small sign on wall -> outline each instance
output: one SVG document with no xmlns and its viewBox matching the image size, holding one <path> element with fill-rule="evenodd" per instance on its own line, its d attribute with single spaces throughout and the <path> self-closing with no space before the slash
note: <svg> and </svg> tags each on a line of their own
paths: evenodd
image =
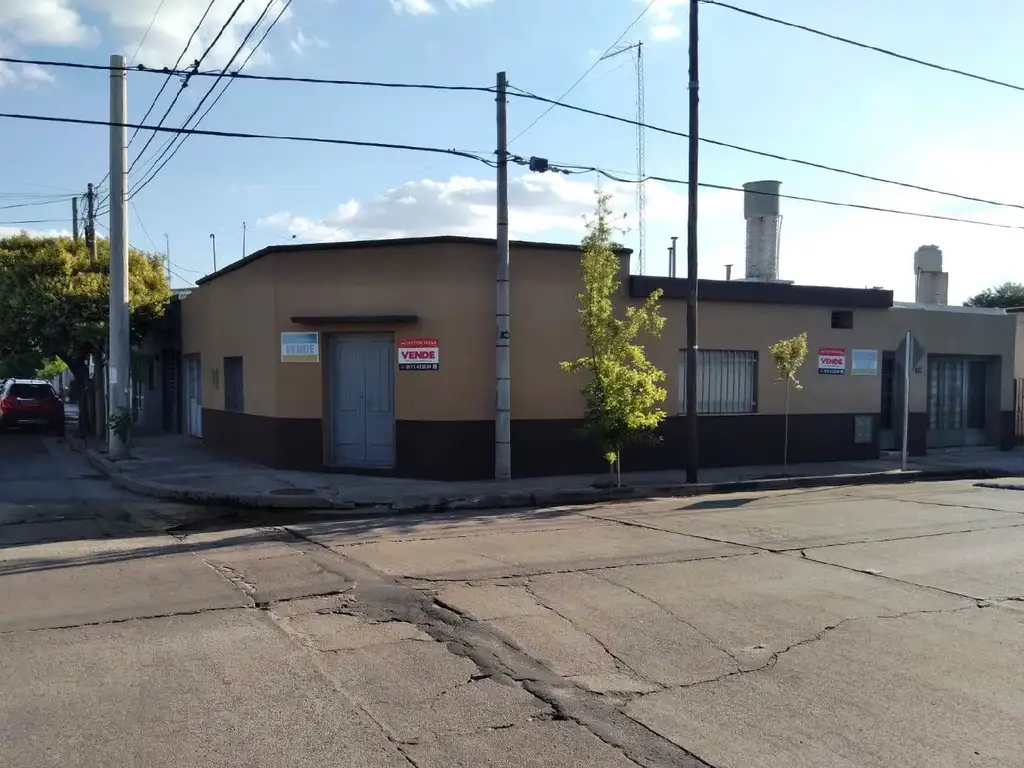
<svg viewBox="0 0 1024 768">
<path fill-rule="evenodd" d="M 870 349 L 853 349 L 851 352 L 851 375 L 856 376 L 875 376 L 878 372 L 878 350 Z"/>
<path fill-rule="evenodd" d="M 428 338 L 400 339 L 397 344 L 398 358 L 398 370 L 403 371 L 439 371 L 439 344 L 437 339 Z"/>
<path fill-rule="evenodd" d="M 846 350 L 842 348 L 830 348 L 824 347 L 819 349 L 818 356 L 818 374 L 840 375 L 844 375 L 846 368 Z"/>
<path fill-rule="evenodd" d="M 281 332 L 281 362 L 305 362 L 316 363 L 320 362 L 319 349 L 319 332 Z"/>
</svg>

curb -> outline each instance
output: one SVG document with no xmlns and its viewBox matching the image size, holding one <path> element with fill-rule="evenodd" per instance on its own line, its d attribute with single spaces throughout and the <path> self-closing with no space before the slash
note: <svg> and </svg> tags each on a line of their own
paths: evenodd
<svg viewBox="0 0 1024 768">
<path fill-rule="evenodd" d="M 538 492 L 511 492 L 458 497 L 412 495 L 399 498 L 391 502 L 361 502 L 317 496 L 288 497 L 264 493 L 242 494 L 193 490 L 128 477 L 113 463 L 91 448 L 77 448 L 83 451 L 90 464 L 104 474 L 116 485 L 139 495 L 200 505 L 247 509 L 373 511 L 404 514 L 451 511 L 470 511 L 580 505 L 651 498 L 682 498 L 716 494 L 769 491 L 819 487 L 836 487 L 875 484 L 898 484 L 960 480 L 988 480 L 1014 476 L 1005 472 L 976 468 L 951 468 L 931 470 L 890 471 L 840 475 L 777 478 L 691 484 L 673 484 L 612 488 L 585 487 Z M 1004 485 L 978 483 L 983 486 L 1024 490 L 1024 485 Z"/>
<path fill-rule="evenodd" d="M 1005 490 L 1024 491 L 1024 484 L 1016 483 L 979 482 L 975 485 L 984 488 Z"/>
<path fill-rule="evenodd" d="M 192 490 L 129 477 L 123 474 L 117 464 L 100 455 L 93 449 L 85 448 L 84 454 L 89 463 L 104 474 L 116 485 L 139 495 L 171 501 L 176 501 L 200 505 L 255 509 L 286 509 L 299 510 L 344 508 L 321 496 L 305 496 L 301 497 L 279 496 L 264 493 L 246 494 L 226 493 L 211 491 Z"/>
</svg>

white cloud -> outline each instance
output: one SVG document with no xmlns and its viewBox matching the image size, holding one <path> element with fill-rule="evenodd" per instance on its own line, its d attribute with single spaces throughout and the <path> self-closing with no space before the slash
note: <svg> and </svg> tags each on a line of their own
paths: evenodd
<svg viewBox="0 0 1024 768">
<path fill-rule="evenodd" d="M 296 28 L 294 36 L 290 42 L 290 46 L 295 53 L 299 55 L 303 55 L 308 50 L 312 48 L 319 49 L 324 49 L 328 48 L 328 43 L 324 40 L 316 36 L 307 36 L 301 28 Z"/>
<path fill-rule="evenodd" d="M 138 48 L 137 61 L 153 67 L 170 66 L 176 61 L 208 5 L 208 0 L 168 0 L 161 5 L 159 0 L 0 0 L 0 39 L 18 46 L 41 45 L 59 47 L 95 47 L 102 43 L 120 48 L 130 58 Z M 203 63 L 204 69 L 224 67 L 266 6 L 261 2 L 243 4 Z M 212 8 L 182 59 L 184 65 L 200 57 L 227 21 L 236 4 L 229 2 L 217 2 Z M 267 26 L 276 18 L 285 0 L 276 0 L 250 41 L 235 60 L 235 66 L 241 62 Z M 102 41 L 96 25 L 103 21 L 113 32 L 114 40 Z M 250 64 L 268 60 L 267 54 L 261 49 Z M 282 17 L 282 22 L 292 17 L 292 11 L 288 9 Z"/>
<path fill-rule="evenodd" d="M 18 235 L 24 232 L 29 236 L 34 238 L 53 237 L 69 237 L 72 233 L 67 230 L 62 230 L 52 229 L 43 231 L 39 230 L 29 230 L 23 227 L 0 226 L 0 238 L 4 238 Z"/>
<path fill-rule="evenodd" d="M 427 0 L 389 0 L 394 11 L 398 14 L 419 15 L 436 13 L 436 8 Z"/>
<path fill-rule="evenodd" d="M 678 38 L 682 35 L 682 29 L 674 24 L 659 24 L 654 25 L 650 28 L 651 38 L 654 40 L 670 40 Z"/>
<path fill-rule="evenodd" d="M 426 180 L 408 182 L 369 200 L 348 200 L 320 219 L 280 212 L 260 220 L 261 225 L 279 228 L 300 238 L 320 241 L 387 238 L 437 235 L 494 236 L 496 222 L 495 181 L 469 177 L 452 177 L 446 181 Z M 584 217 L 594 210 L 594 186 L 590 183 L 551 173 L 525 175 L 512 180 L 509 186 L 510 228 L 513 238 L 577 237 L 583 231 Z M 685 191 L 650 181 L 647 186 L 648 221 L 674 222 L 685 218 Z M 623 215 L 622 222 L 626 228 L 634 226 L 636 185 L 621 183 L 603 183 L 602 190 L 610 194 L 613 210 Z M 729 193 L 702 193 L 703 215 L 712 216 L 734 206 Z"/>
<path fill-rule="evenodd" d="M 8 85 L 17 84 L 31 87 L 35 85 L 53 82 L 53 76 L 43 68 L 37 65 L 6 64 L 0 61 L 0 89 Z M 14 56 L 18 51 L 5 45 L 0 40 L 0 55 L 7 56 Z"/>
<path fill-rule="evenodd" d="M 680 26 L 680 11 L 688 5 L 688 0 L 656 0 L 647 15 L 652 21 L 649 28 L 651 39 L 657 41 L 666 41 L 680 38 L 684 29 Z M 635 0 L 635 2 L 646 5 L 651 0 Z"/>
</svg>

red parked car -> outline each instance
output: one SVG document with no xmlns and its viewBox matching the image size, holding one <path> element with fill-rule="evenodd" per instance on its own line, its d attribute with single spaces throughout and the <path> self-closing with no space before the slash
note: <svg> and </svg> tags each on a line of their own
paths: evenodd
<svg viewBox="0 0 1024 768">
<path fill-rule="evenodd" d="M 0 431 L 4 431 L 10 427 L 39 426 L 48 428 L 61 437 L 64 433 L 65 423 L 64 403 L 60 399 L 51 385 L 46 381 L 27 379 L 9 379 L 4 381 L 0 390 Z"/>
</svg>

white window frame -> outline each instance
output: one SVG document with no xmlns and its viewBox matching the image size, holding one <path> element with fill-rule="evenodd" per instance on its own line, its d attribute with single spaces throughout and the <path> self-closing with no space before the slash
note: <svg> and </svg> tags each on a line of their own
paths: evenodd
<svg viewBox="0 0 1024 768">
<path fill-rule="evenodd" d="M 759 356 L 757 351 L 743 350 L 698 349 L 697 384 L 698 415 L 734 415 L 753 414 L 757 412 L 757 387 Z M 686 389 L 686 350 L 681 350 L 678 383 L 678 396 L 679 414 L 687 414 Z"/>
</svg>

